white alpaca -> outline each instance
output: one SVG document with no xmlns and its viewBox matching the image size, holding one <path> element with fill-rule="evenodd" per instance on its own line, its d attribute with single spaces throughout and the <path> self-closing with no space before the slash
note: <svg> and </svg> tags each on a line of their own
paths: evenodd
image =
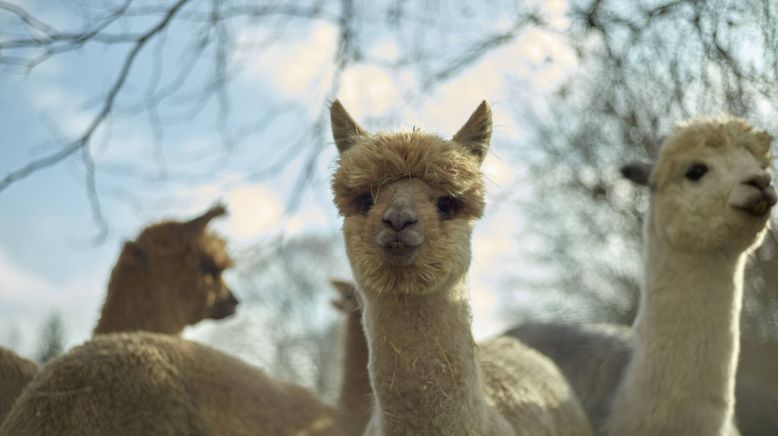
<svg viewBox="0 0 778 436">
<path fill-rule="evenodd" d="M 633 327 L 634 352 L 617 391 L 607 427 L 610 435 L 737 435 L 733 419 L 735 374 L 737 364 L 743 273 L 746 256 L 760 243 L 765 233 L 770 211 L 776 200 L 769 173 L 771 137 L 766 133 L 756 131 L 743 120 L 729 117 L 711 119 L 697 119 L 678 125 L 661 149 L 655 167 L 634 164 L 624 168 L 623 173 L 632 180 L 651 187 L 650 204 L 645 229 L 646 252 L 645 281 L 638 314 Z"/>
<path fill-rule="evenodd" d="M 504 334 L 514 337 L 552 359 L 570 383 L 588 416 L 596 435 L 605 433 L 605 423 L 610 413 L 614 396 L 632 353 L 629 327 L 615 324 L 572 324 L 553 322 L 525 322 L 514 327 Z M 744 436 L 778 435 L 778 417 L 774 412 L 778 407 L 778 395 L 739 368 L 736 379 L 735 395 L 736 401 L 736 420 L 739 431 Z"/>
<path fill-rule="evenodd" d="M 467 293 L 466 277 L 470 261 L 470 241 L 473 223 L 484 212 L 483 187 L 480 165 L 487 151 L 491 134 L 491 111 L 484 101 L 451 141 L 419 132 L 371 135 L 359 126 L 336 100 L 331 109 L 333 135 L 341 156 L 333 181 L 336 205 L 344 218 L 343 229 L 347 252 L 364 307 L 363 321 L 369 347 L 369 376 L 376 403 L 365 434 L 462 435 L 590 435 L 589 425 L 570 387 L 549 360 L 512 339 L 504 338 L 476 346 L 470 329 L 471 315 Z"/>
</svg>

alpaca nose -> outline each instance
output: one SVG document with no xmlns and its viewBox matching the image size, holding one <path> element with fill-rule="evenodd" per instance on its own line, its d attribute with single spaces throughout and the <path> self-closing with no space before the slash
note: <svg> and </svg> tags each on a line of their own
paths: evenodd
<svg viewBox="0 0 778 436">
<path fill-rule="evenodd" d="M 418 215 L 416 210 L 415 203 L 408 195 L 397 195 L 392 202 L 383 215 L 382 222 L 387 226 L 396 231 L 402 230 L 418 222 Z"/>
<path fill-rule="evenodd" d="M 753 186 L 760 190 L 763 190 L 769 186 L 772 180 L 771 174 L 764 172 L 750 177 L 741 183 Z"/>
</svg>

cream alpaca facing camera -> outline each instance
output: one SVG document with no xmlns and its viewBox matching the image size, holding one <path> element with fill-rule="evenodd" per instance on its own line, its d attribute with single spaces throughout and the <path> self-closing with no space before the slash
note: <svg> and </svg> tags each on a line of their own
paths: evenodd
<svg viewBox="0 0 778 436">
<path fill-rule="evenodd" d="M 503 338 L 476 346 L 470 329 L 471 313 L 467 297 L 466 276 L 470 261 L 470 241 L 473 224 L 484 212 L 483 183 L 480 166 L 487 152 L 491 134 L 491 111 L 484 101 L 452 140 L 417 132 L 372 135 L 359 126 L 336 100 L 331 107 L 332 132 L 341 157 L 333 181 L 334 200 L 344 220 L 343 229 L 347 252 L 364 308 L 363 321 L 369 349 L 369 376 L 376 403 L 365 434 L 464 435 L 590 435 L 589 425 L 571 389 L 551 361 L 511 339 Z"/>
<path fill-rule="evenodd" d="M 638 314 L 633 328 L 634 352 L 618 389 L 608 427 L 610 435 L 738 435 L 733 418 L 735 373 L 737 364 L 743 273 L 746 256 L 761 243 L 776 196 L 769 173 L 771 137 L 735 117 L 691 120 L 678 126 L 662 147 L 655 167 L 633 164 L 621 169 L 625 176 L 638 183 L 651 186 L 650 204 L 645 229 L 646 256 L 645 281 Z"/>
</svg>

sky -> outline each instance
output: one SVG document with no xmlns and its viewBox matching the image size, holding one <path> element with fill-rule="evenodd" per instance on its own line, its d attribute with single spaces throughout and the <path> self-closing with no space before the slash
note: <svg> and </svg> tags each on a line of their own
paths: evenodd
<svg viewBox="0 0 778 436">
<path fill-rule="evenodd" d="M 332 61 L 336 48 L 337 29 L 328 23 L 316 23 L 259 54 L 249 46 L 267 35 L 269 29 L 242 25 L 236 41 L 241 68 L 231 85 L 229 125 L 235 128 L 270 115 L 272 122 L 230 149 L 218 144 L 218 114 L 213 103 L 191 119 L 165 129 L 162 138 L 151 126 L 149 113 L 137 108 L 155 71 L 154 52 L 167 61 L 166 66 L 186 63 L 186 26 L 172 28 L 166 46 L 149 46 L 142 52 L 117 105 L 118 114 L 97 133 L 92 147 L 98 167 L 107 169 L 97 175 L 102 211 L 110 227 L 106 240 L 95 244 L 96 229 L 85 192 L 84 171 L 78 155 L 26 178 L 0 192 L 0 326 L 0 344 L 32 357 L 42 324 L 53 310 L 62 313 L 68 347 L 86 340 L 95 324 L 111 269 L 123 240 L 134 238 L 143 226 L 163 218 L 189 218 L 220 199 L 226 203 L 231 215 L 213 225 L 235 251 L 283 235 L 337 232 L 341 223 L 331 203 L 328 180 L 337 153 L 329 137 L 315 165 L 316 176 L 294 210 L 289 210 L 289 200 L 305 159 L 295 158 L 273 177 L 259 177 L 257 170 L 283 157 L 282 149 L 295 141 L 308 147 L 314 136 L 305 136 L 305 127 L 314 124 L 329 98 L 338 97 L 356 119 L 372 131 L 419 128 L 451 136 L 484 98 L 493 106 L 495 131 L 491 150 L 484 164 L 488 192 L 486 217 L 475 227 L 470 291 L 475 314 L 474 333 L 481 339 L 507 326 L 497 314 L 499 302 L 494 291 L 505 268 L 521 269 L 513 236 L 522 229 L 522 215 L 505 200 L 527 193 L 522 165 L 516 161 L 515 147 L 520 146 L 524 132 L 511 108 L 518 104 L 533 105 L 553 91 L 577 66 L 574 53 L 552 32 L 529 29 L 512 42 L 489 53 L 459 74 L 443 82 L 424 97 L 409 100 L 405 97 L 424 82 L 418 71 L 390 72 L 378 66 L 359 64 L 345 69 L 335 96 L 331 93 Z M 79 134 L 93 118 L 100 95 L 114 79 L 127 46 L 119 48 L 88 45 L 81 51 L 52 57 L 25 75 L 11 68 L 0 72 L 0 175 L 4 175 Z M 64 28 L 73 23 L 72 14 L 47 2 L 10 0 Z M 128 167 L 149 172 L 186 170 L 185 180 L 159 183 L 119 174 Z M 551 27 L 563 31 L 567 24 L 565 1 L 537 2 Z M 395 40 L 372 34 L 371 56 L 388 61 L 396 59 L 401 51 Z M 185 332 L 187 338 L 207 341 L 221 324 L 208 321 Z M 0 29 L 18 29 L 13 19 L 0 11 Z M 172 68 L 160 74 L 162 82 L 177 80 Z M 202 79 L 200 69 L 193 69 L 190 81 Z M 290 101 L 294 109 L 288 112 L 277 109 Z M 499 19 L 492 24 L 496 29 L 510 23 Z M 505 265 L 512 258 L 520 265 Z M 149 23 L 137 22 L 144 30 Z"/>
</svg>

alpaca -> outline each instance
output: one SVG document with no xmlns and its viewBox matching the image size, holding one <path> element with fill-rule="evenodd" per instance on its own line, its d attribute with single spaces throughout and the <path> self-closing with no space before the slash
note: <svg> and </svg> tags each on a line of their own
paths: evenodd
<svg viewBox="0 0 778 436">
<path fill-rule="evenodd" d="M 42 369 L 20 396 L 0 428 L 1 436 L 33 436 L 55 434 L 64 436 L 131 435 L 145 434 L 202 436 L 211 435 L 240 436 L 334 436 L 348 434 L 340 425 L 337 412 L 317 399 L 308 391 L 298 386 L 273 380 L 258 369 L 206 346 L 170 335 L 145 332 L 99 334 L 86 343 L 53 360 Z"/>
<path fill-rule="evenodd" d="M 232 260 L 226 250 L 224 241 L 205 229 L 212 219 L 226 214 L 225 206 L 217 205 L 196 218 L 185 222 L 167 221 L 149 226 L 142 231 L 135 241 L 126 241 L 109 280 L 107 295 L 94 334 L 139 330 L 177 335 L 188 325 L 192 325 L 204 319 L 221 319 L 233 314 L 238 301 L 223 281 L 221 275 L 224 270 L 232 265 Z"/>
<path fill-rule="evenodd" d="M 214 218 L 226 214 L 226 209 L 219 204 L 199 216 L 186 222 L 168 221 L 146 227 L 135 241 L 125 242 L 110 278 L 106 297 L 94 334 L 140 330 L 178 335 L 186 327 L 207 318 L 221 319 L 233 314 L 238 301 L 224 283 L 220 273 L 233 263 L 222 239 L 206 231 L 207 224 Z M 25 365 L 25 370 L 12 389 L 5 389 L 6 383 L 0 383 L 0 391 L 4 395 L 0 405 L 11 407 L 12 401 L 32 377 L 37 366 Z M 4 364 L 14 362 L 0 357 L 0 369 L 5 371 Z M 0 407 L 0 423 L 5 414 Z M 12 372 L 16 366 L 10 366 L 7 370 Z"/>
<path fill-rule="evenodd" d="M 604 435 L 604 425 L 610 412 L 613 397 L 632 352 L 628 327 L 614 324 L 594 324 L 574 325 L 562 323 L 527 322 L 511 328 L 505 334 L 516 338 L 552 359 L 569 381 L 581 402 L 596 433 Z M 735 414 L 738 428 L 743 436 L 778 435 L 778 419 L 773 412 L 778 409 L 778 397 L 738 369 L 735 390 Z"/>
<path fill-rule="evenodd" d="M 334 202 L 344 219 L 343 228 L 346 249 L 363 307 L 363 323 L 369 348 L 369 374 L 375 404 L 365 434 L 482 435 L 540 434 L 590 435 L 589 426 L 576 397 L 554 365 L 547 358 L 509 338 L 502 338 L 476 346 L 470 328 L 471 312 L 467 298 L 466 274 L 470 264 L 470 240 L 473 224 L 484 209 L 483 183 L 480 166 L 488 149 L 491 133 L 491 111 L 484 101 L 451 141 L 419 132 L 372 135 L 356 123 L 337 100 L 330 108 L 333 135 L 340 157 L 333 179 Z"/>
<path fill-rule="evenodd" d="M 355 435 L 362 434 L 369 420 L 372 408 L 372 393 L 367 365 L 369 357 L 368 346 L 362 324 L 362 313 L 356 289 L 353 283 L 341 280 L 331 280 L 331 284 L 339 292 L 339 298 L 333 301 L 333 305 L 346 315 L 345 327 L 343 337 L 343 367 L 340 392 L 337 407 L 341 414 L 344 424 L 348 427 L 349 433 Z"/>
<path fill-rule="evenodd" d="M 21 357 L 7 349 L 0 347 L 0 422 L 1 424 L 13 404 L 16 398 L 34 376 L 38 369 L 38 364 L 30 360 Z"/>
<path fill-rule="evenodd" d="M 719 118 L 697 119 L 679 124 L 661 147 L 656 164 L 632 164 L 623 168 L 622 173 L 634 182 L 652 187 L 645 227 L 646 256 L 644 285 L 637 317 L 632 328 L 634 352 L 617 389 L 606 428 L 610 435 L 646 435 L 667 434 L 738 435 L 733 418 L 743 275 L 746 256 L 761 243 L 767 228 L 769 213 L 777 201 L 769 173 L 771 136 L 764 132 L 756 131 L 744 120 L 723 116 Z"/>
</svg>

